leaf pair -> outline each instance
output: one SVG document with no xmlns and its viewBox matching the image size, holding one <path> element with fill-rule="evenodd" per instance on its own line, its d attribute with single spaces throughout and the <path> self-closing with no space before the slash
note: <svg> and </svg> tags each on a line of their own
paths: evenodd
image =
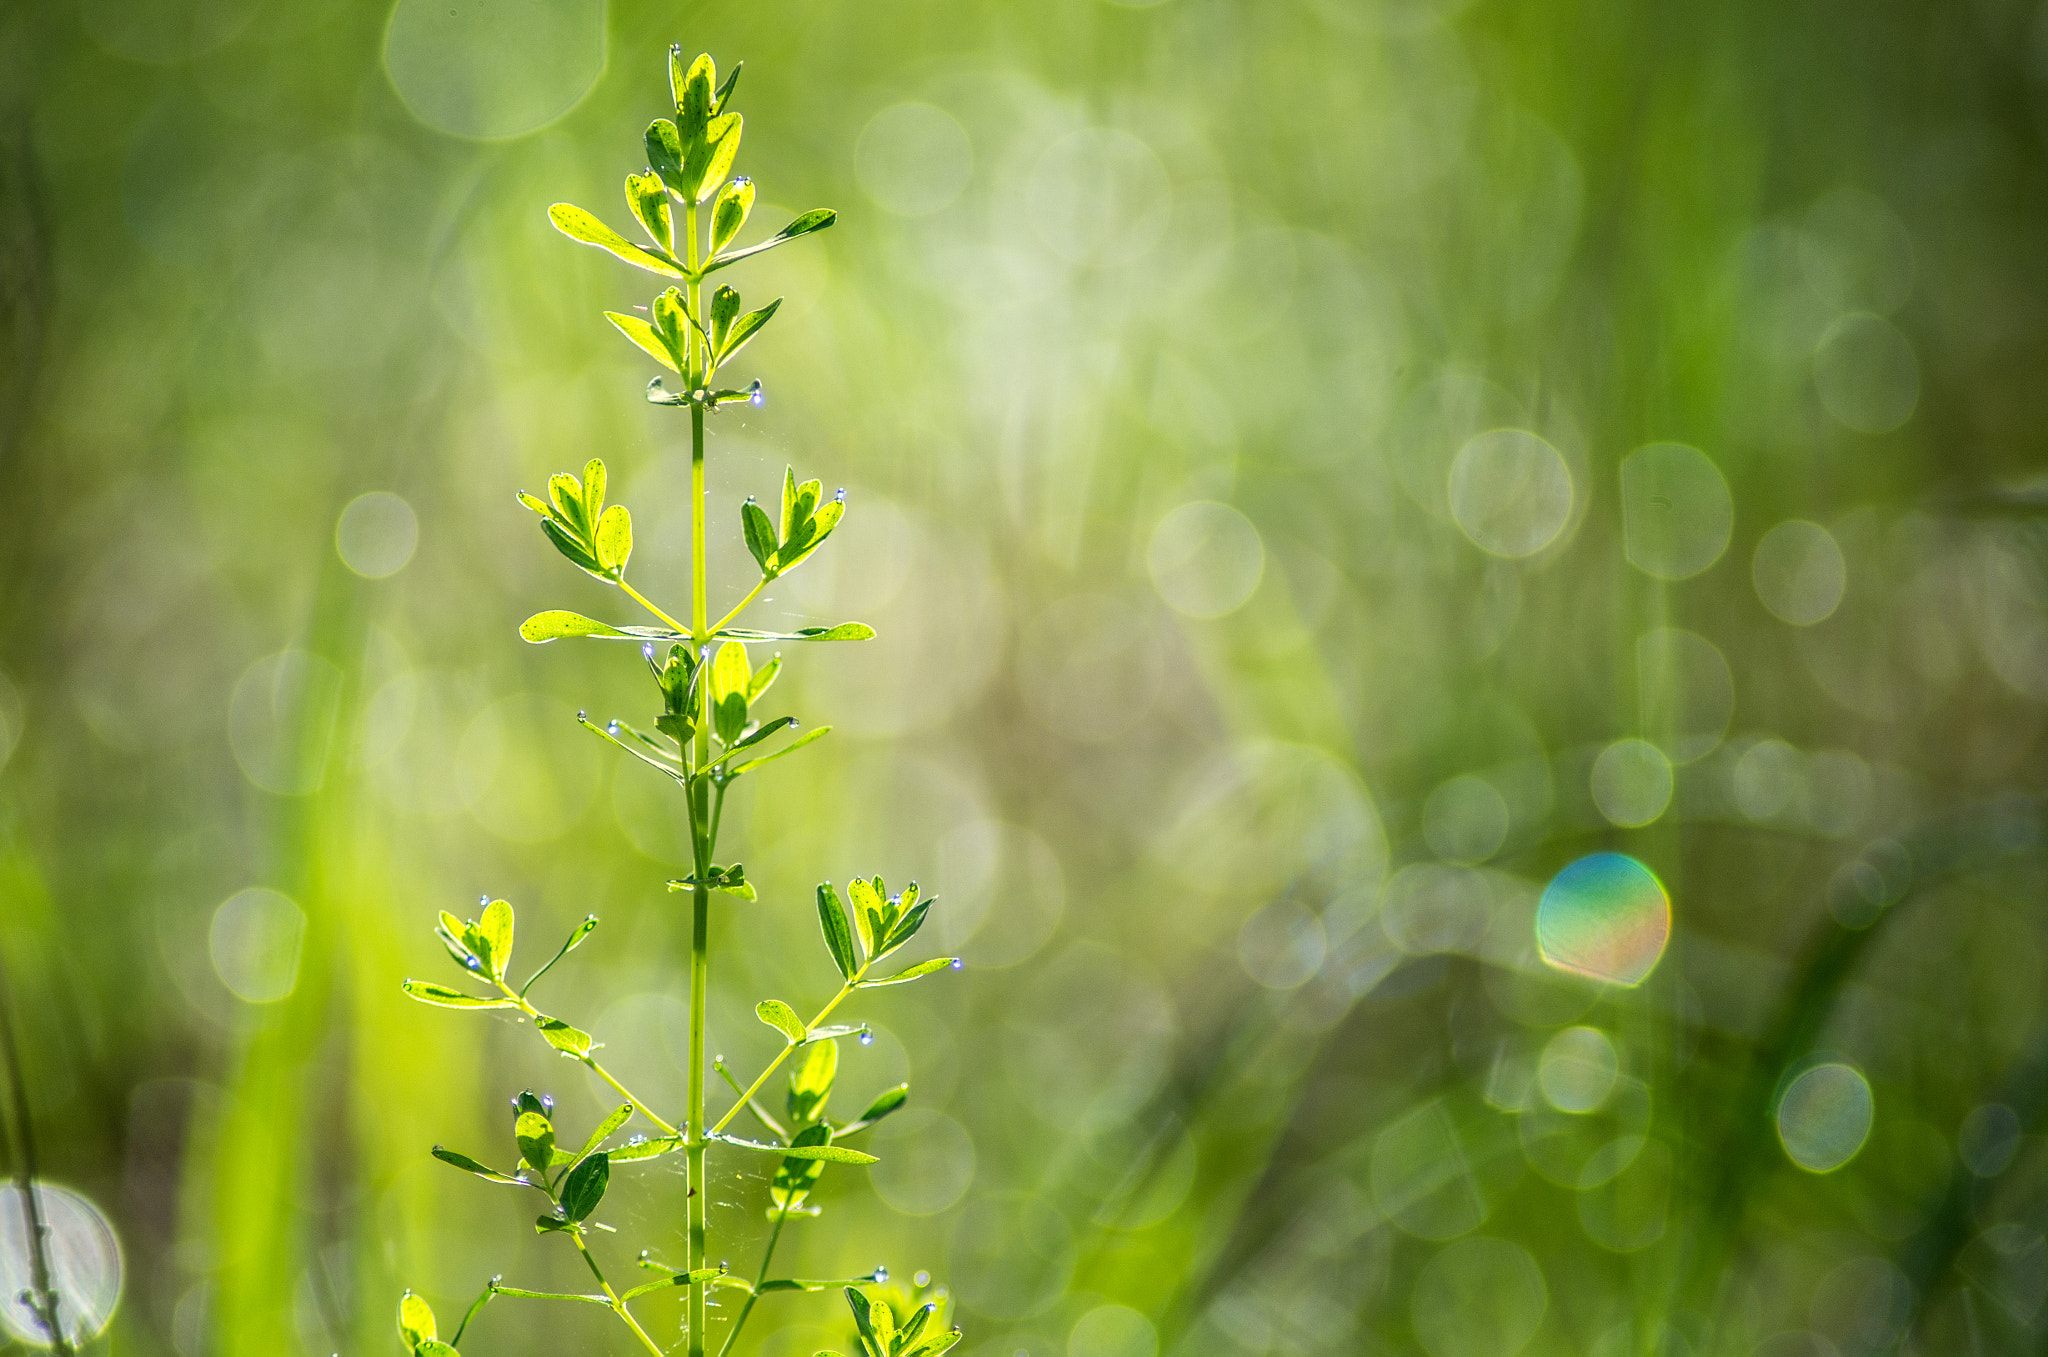
<svg viewBox="0 0 2048 1357">
<path fill-rule="evenodd" d="M 479 921 L 463 921 L 446 911 L 440 911 L 435 932 L 457 964 L 466 971 L 497 981 L 504 978 L 510 961 L 514 932 L 514 916 L 509 903 L 499 900 L 488 903 Z"/>
<path fill-rule="evenodd" d="M 845 511 L 843 491 L 822 504 L 822 481 L 814 479 L 797 484 L 792 468 L 786 467 L 779 529 L 757 502 L 750 497 L 742 506 L 742 525 L 745 542 L 767 579 L 773 579 L 794 568 L 819 548 L 840 522 Z"/>
<path fill-rule="evenodd" d="M 606 311 L 604 316 L 626 337 L 668 369 L 683 375 L 691 371 L 692 333 L 704 334 L 680 288 L 670 287 L 654 299 L 649 308 L 650 320 L 625 313 Z"/>
<path fill-rule="evenodd" d="M 738 65 L 717 90 L 715 65 L 709 54 L 702 54 L 685 66 L 681 47 L 670 48 L 671 85 L 676 109 L 676 120 L 658 119 L 648 129 L 645 140 L 650 163 L 667 188 L 688 204 L 700 204 L 725 181 L 735 159 L 743 128 L 739 113 L 725 111 L 742 68 Z"/>
<path fill-rule="evenodd" d="M 754 886 L 746 880 L 744 866 L 740 864 L 732 864 L 724 867 L 713 866 L 701 883 L 709 889 L 727 893 L 752 902 L 758 898 Z M 694 872 L 686 876 L 668 881 L 670 891 L 693 890 L 701 881 Z"/>
<path fill-rule="evenodd" d="M 593 458 L 586 465 L 582 480 L 567 472 L 556 473 L 550 479 L 548 502 L 522 491 L 518 497 L 521 503 L 541 516 L 543 530 L 558 551 L 588 573 L 609 582 L 622 581 L 632 548 L 631 516 L 624 505 L 604 506 L 607 477 L 603 461 Z"/>
</svg>

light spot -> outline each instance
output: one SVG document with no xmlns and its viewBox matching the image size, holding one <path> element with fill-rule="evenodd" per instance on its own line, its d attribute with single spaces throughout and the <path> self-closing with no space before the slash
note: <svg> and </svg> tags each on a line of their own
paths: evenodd
<svg viewBox="0 0 2048 1357">
<path fill-rule="evenodd" d="M 1620 470 L 1625 549 L 1629 561 L 1653 577 L 1675 581 L 1689 578 L 1710 568 L 1726 550 L 1733 528 L 1733 499 L 1725 478 L 1707 454 L 1689 445 L 1668 442 L 1645 445 L 1624 458 Z"/>
<path fill-rule="evenodd" d="M 1294 900 L 1283 900 L 1272 903 L 1248 918 L 1238 933 L 1238 957 L 1247 974 L 1261 985 L 1276 991 L 1298 988 L 1320 970 L 1326 953 L 1326 939 L 1321 919 Z"/>
<path fill-rule="evenodd" d="M 215 971 L 223 983 L 238 997 L 249 1003 L 267 1003 L 286 998 L 295 987 L 306 921 L 303 912 L 289 897 L 268 889 L 252 888 L 236 893 L 216 909 L 209 931 L 209 952 Z"/>
<path fill-rule="evenodd" d="M 940 211 L 956 200 L 972 175 L 973 158 L 968 136 L 958 121 L 943 109 L 923 102 L 903 102 L 884 109 L 868 121 L 855 148 L 855 171 L 861 187 L 878 205 L 902 217 L 923 217 Z"/>
<path fill-rule="evenodd" d="M 1774 616 L 1794 626 L 1811 626 L 1828 618 L 1840 604 L 1846 589 L 1846 564 L 1843 552 L 1831 533 L 1819 524 L 1801 520 L 1789 520 L 1775 526 L 1759 540 L 1752 562 L 1752 577 L 1758 597 Z"/>
<path fill-rule="evenodd" d="M 1429 795 L 1423 809 L 1424 836 L 1432 851 L 1447 861 L 1466 863 L 1484 862 L 1501 848 L 1510 826 L 1510 810 L 1498 789 L 1487 779 L 1467 773 L 1439 784 Z"/>
<path fill-rule="evenodd" d="M 1563 1029 L 1546 1044 L 1538 1061 L 1538 1082 L 1546 1101 L 1561 1112 L 1583 1114 L 1597 1110 L 1613 1092 L 1619 1072 L 1619 1057 L 1611 1040 L 1597 1028 L 1580 1026 Z"/>
<path fill-rule="evenodd" d="M 228 728 L 230 747 L 239 766 L 254 785 L 282 795 L 305 795 L 322 786 L 342 687 L 341 670 L 324 658 L 295 648 L 252 663 L 238 680 L 230 698 Z"/>
<path fill-rule="evenodd" d="M 1638 638 L 1636 649 L 1642 728 L 1647 738 L 1674 764 L 1689 764 L 1708 755 L 1720 743 L 1735 710 L 1733 672 L 1718 648 L 1704 637 L 1690 631 L 1666 627 L 1647 632 Z"/>
<path fill-rule="evenodd" d="M 1067 1342 L 1067 1357 L 1157 1357 L 1158 1340 L 1155 1328 L 1143 1314 L 1126 1306 L 1112 1304 L 1099 1306 L 1087 1312 L 1074 1325 Z"/>
<path fill-rule="evenodd" d="M 1212 619 L 1228 615 L 1248 601 L 1261 580 L 1266 555 L 1258 531 L 1242 513 L 1228 505 L 1209 500 L 1185 503 L 1166 514 L 1154 529 L 1147 553 L 1148 569 L 1157 591 L 1174 610 L 1193 619 Z"/>
<path fill-rule="evenodd" d="M 1500 1238 L 1480 1237 L 1453 1243 L 1429 1261 L 1417 1278 L 1411 1305 L 1415 1335 L 1431 1357 L 1516 1357 L 1532 1340 L 1547 1308 L 1547 1290 L 1541 1270 L 1525 1248 Z"/>
<path fill-rule="evenodd" d="M 1886 433 L 1903 425 L 1915 410 L 1920 392 L 1920 371 L 1911 343 L 1890 321 L 1866 311 L 1842 316 L 1826 331 L 1814 353 L 1814 381 L 1822 406 L 1833 419 L 1854 431 L 1870 434 Z"/>
<path fill-rule="evenodd" d="M 977 1157 L 972 1136 L 957 1120 L 933 1109 L 909 1107 L 880 1123 L 872 1133 L 879 1161 L 868 1172 L 876 1192 L 891 1209 L 903 1215 L 917 1217 L 934 1215 L 954 1205 L 964 1196 L 976 1173 Z"/>
<path fill-rule="evenodd" d="M 397 0 L 384 35 L 383 65 L 402 103 L 423 123 L 449 135 L 474 139 L 508 138 L 534 131 L 564 116 L 593 89 L 606 66 L 605 0 Z"/>
<path fill-rule="evenodd" d="M 1172 187 L 1166 170 L 1149 146 L 1130 134 L 1114 129 L 1083 129 L 1056 140 L 1046 150 L 1030 177 L 1029 200 L 1038 237 L 1055 254 L 1073 264 L 1101 266 L 1129 263 L 1148 252 L 1164 232 L 1172 214 Z"/>
<path fill-rule="evenodd" d="M 1595 760 L 1590 777 L 1591 794 L 1602 815 L 1618 827 L 1633 828 L 1652 823 L 1664 813 L 1670 802 L 1675 784 L 1670 759 L 1654 745 L 1641 739 L 1627 738 L 1608 745 Z"/>
<path fill-rule="evenodd" d="M 1639 861 L 1624 854 L 1604 852 L 1582 858 L 1558 872 L 1542 895 L 1536 915 L 1536 939 L 1542 959 L 1555 968 L 1624 986 L 1638 986 L 1652 972 L 1662 955 L 1672 930 L 1670 901 L 1657 877 Z"/>
<path fill-rule="evenodd" d="M 1479 1227 L 1489 1210 L 1472 1170 L 1457 1127 L 1441 1100 L 1431 1100 L 1400 1117 L 1380 1132 L 1374 1141 L 1369 1162 L 1369 1182 L 1375 1205 L 1384 1216 L 1405 1231 L 1422 1239 L 1449 1240 Z"/>
<path fill-rule="evenodd" d="M 1972 1110 L 1963 1121 L 1957 1139 L 1959 1157 L 1972 1174 L 1982 1178 L 1996 1177 L 2010 1166 L 2019 1149 L 2024 1128 L 2019 1116 L 2012 1108 L 2000 1103 L 1985 1103 Z"/>
<path fill-rule="evenodd" d="M 418 519 L 407 501 L 393 493 L 378 491 L 358 496 L 343 509 L 336 526 L 336 547 L 341 558 L 352 571 L 366 578 L 379 579 L 393 575 L 409 564 L 418 543 Z"/>
<path fill-rule="evenodd" d="M 1860 1071 L 1846 1063 L 1828 1062 L 1804 1070 L 1783 1089 L 1776 1115 L 1778 1134 L 1787 1154 L 1797 1166 L 1814 1173 L 1826 1173 L 1841 1168 L 1856 1156 L 1869 1136 L 1874 1118 L 1874 1100 L 1869 1084 Z"/>
<path fill-rule="evenodd" d="M 49 1282 L 57 1297 L 57 1323 L 75 1348 L 105 1331 L 120 1298 L 123 1268 L 118 1240 L 105 1215 L 85 1197 L 70 1189 L 40 1181 L 33 1186 L 45 1229 L 45 1255 L 50 1271 Z M 35 1281 L 35 1265 L 27 1228 L 28 1215 L 20 1184 L 12 1181 L 0 1189 L 0 1331 L 36 1349 L 52 1346 L 36 1312 L 23 1299 Z"/>
<path fill-rule="evenodd" d="M 1573 487 L 1568 465 L 1554 446 L 1532 433 L 1518 429 L 1497 429 L 1476 435 L 1461 448 L 1449 473 L 1448 502 L 1454 521 L 1473 543 L 1490 554 L 1508 558 L 1527 558 L 1551 544 L 1569 521 L 1573 502 Z"/>
</svg>

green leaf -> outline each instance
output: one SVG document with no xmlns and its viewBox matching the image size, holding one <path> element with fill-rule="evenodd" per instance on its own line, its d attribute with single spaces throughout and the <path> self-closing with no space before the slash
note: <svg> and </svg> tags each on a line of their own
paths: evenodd
<svg viewBox="0 0 2048 1357">
<path fill-rule="evenodd" d="M 587 1157 L 568 1173 L 561 1188 L 560 1197 L 562 1211 L 570 1221 L 582 1222 L 595 1210 L 605 1194 L 609 1176 L 609 1156 L 601 1151 Z"/>
<path fill-rule="evenodd" d="M 536 1027 L 550 1044 L 559 1050 L 580 1057 L 588 1056 L 592 1043 L 590 1035 L 556 1018 L 543 1016 L 536 1020 Z"/>
<path fill-rule="evenodd" d="M 602 579 L 604 574 L 593 553 L 578 537 L 572 536 L 556 519 L 547 519 L 542 522 L 543 531 L 560 552 L 580 568 Z"/>
<path fill-rule="evenodd" d="M 766 306 L 746 314 L 733 323 L 723 342 L 718 345 L 715 365 L 722 365 L 734 357 L 773 316 L 784 299 L 778 298 Z"/>
<path fill-rule="evenodd" d="M 859 1336 L 872 1352 L 887 1357 L 887 1349 L 881 1342 L 875 1331 L 872 1312 L 873 1307 L 866 1295 L 854 1287 L 848 1286 L 845 1290 L 845 1295 L 855 1320 Z"/>
<path fill-rule="evenodd" d="M 632 532 L 630 514 L 624 505 L 616 504 L 605 510 L 599 521 L 595 541 L 597 558 L 601 566 L 614 575 L 622 575 L 632 551 Z"/>
<path fill-rule="evenodd" d="M 747 548 L 758 564 L 764 577 L 772 578 L 778 573 L 774 563 L 778 544 L 771 522 L 766 512 L 750 497 L 742 505 L 742 519 L 743 535 Z"/>
<path fill-rule="evenodd" d="M 629 314 L 608 311 L 603 314 L 625 336 L 658 362 L 672 371 L 681 372 L 680 361 L 663 339 L 646 320 Z"/>
<path fill-rule="evenodd" d="M 609 639 L 632 639 L 628 633 L 603 622 L 566 610 L 550 610 L 533 615 L 520 625 L 519 632 L 523 639 L 533 644 L 545 644 L 555 639 L 578 637 L 599 637 Z"/>
<path fill-rule="evenodd" d="M 672 212 L 668 194 L 659 175 L 650 171 L 642 174 L 628 174 L 625 183 L 625 190 L 630 208 L 657 247 L 665 254 L 674 255 Z"/>
<path fill-rule="evenodd" d="M 537 1233 L 560 1232 L 574 1232 L 576 1228 L 573 1223 L 555 1215 L 543 1215 L 536 1218 L 535 1227 Z"/>
<path fill-rule="evenodd" d="M 555 227 L 573 240 L 603 249 L 624 261 L 657 274 L 680 278 L 687 276 L 683 267 L 671 258 L 652 252 L 629 241 L 586 210 L 568 203 L 559 203 L 550 207 L 548 214 Z"/>
<path fill-rule="evenodd" d="M 567 472 L 557 472 L 550 476 L 548 486 L 554 512 L 558 518 L 581 534 L 587 533 L 590 521 L 585 517 L 583 488 L 575 476 Z"/>
<path fill-rule="evenodd" d="M 656 297 L 651 304 L 652 329 L 668 350 L 674 366 L 679 372 L 687 366 L 691 345 L 690 334 L 696 327 L 685 296 L 678 288 L 670 287 Z"/>
<path fill-rule="evenodd" d="M 684 1147 L 684 1138 L 678 1135 L 631 1140 L 608 1153 L 613 1162 L 637 1161 L 662 1156 Z"/>
<path fill-rule="evenodd" d="M 782 663 L 779 655 L 770 659 L 767 665 L 755 671 L 749 686 L 748 694 L 749 706 L 758 704 L 778 674 Z"/>
<path fill-rule="evenodd" d="M 539 1112 L 528 1111 L 520 1113 L 515 1123 L 515 1136 L 523 1161 L 545 1177 L 551 1167 L 555 1141 L 555 1133 L 551 1121 Z"/>
<path fill-rule="evenodd" d="M 829 726 L 817 726 L 803 733 L 786 745 L 770 753 L 729 768 L 725 776 L 730 779 L 752 772 L 774 761 L 798 750 L 822 738 L 833 729 Z"/>
<path fill-rule="evenodd" d="M 856 877 L 848 884 L 848 901 L 852 909 L 856 929 L 865 955 L 872 958 L 878 951 L 880 940 L 876 927 L 883 904 L 882 888 L 873 882 Z"/>
<path fill-rule="evenodd" d="M 769 738 L 782 729 L 794 726 L 796 722 L 795 717 L 781 716 L 754 728 L 731 745 L 731 751 L 737 752 L 747 749 Z M 753 684 L 749 683 L 749 691 L 751 695 Z"/>
<path fill-rule="evenodd" d="M 836 212 L 830 209 L 814 209 L 799 216 L 769 239 L 749 247 L 719 255 L 705 265 L 702 272 L 708 274 L 798 238 L 830 227 L 836 220 Z"/>
<path fill-rule="evenodd" d="M 915 1342 L 937 1310 L 936 1304 L 927 1304 L 916 1309 L 897 1335 L 896 1342 L 900 1347 Z"/>
<path fill-rule="evenodd" d="M 883 987 L 907 983 L 949 967 L 956 958 L 940 957 L 917 964 L 889 977 L 863 982 L 862 988 Z"/>
<path fill-rule="evenodd" d="M 741 303 L 740 295 L 729 286 L 722 286 L 714 293 L 710 310 L 710 343 L 715 356 L 721 351 L 734 321 L 738 316 Z"/>
<path fill-rule="evenodd" d="M 713 1138 L 727 1144 L 791 1158 L 863 1166 L 879 1162 L 876 1157 L 843 1147 L 829 1144 L 781 1146 L 756 1141 L 721 1133 Z"/>
<path fill-rule="evenodd" d="M 907 910 L 891 928 L 883 944 L 884 953 L 891 952 L 900 948 L 909 942 L 921 928 L 936 898 L 918 904 Z"/>
<path fill-rule="evenodd" d="M 479 954 L 494 978 L 502 980 L 509 965 L 514 942 L 514 912 L 507 901 L 498 900 L 490 902 L 479 920 L 478 932 L 486 948 Z"/>
<path fill-rule="evenodd" d="M 713 117 L 708 125 L 701 151 L 693 149 L 686 155 L 684 177 L 695 184 L 694 201 L 701 204 L 711 197 L 731 172 L 743 134 L 743 118 L 734 111 Z"/>
<path fill-rule="evenodd" d="M 603 1141 L 627 1122 L 632 1115 L 633 1109 L 630 1103 L 618 1108 L 595 1129 L 577 1156 L 578 1160 L 587 1157 L 600 1147 Z"/>
<path fill-rule="evenodd" d="M 741 61 L 736 63 L 724 82 L 720 84 L 716 92 L 712 109 L 713 116 L 723 113 L 734 92 L 745 62 Z"/>
<path fill-rule="evenodd" d="M 430 1339 L 419 1344 L 415 1351 L 415 1357 L 460 1357 L 457 1349 L 447 1342 L 436 1339 Z"/>
<path fill-rule="evenodd" d="M 402 1297 L 399 1308 L 398 1323 L 402 1340 L 411 1348 L 436 1337 L 436 1322 L 433 1312 L 425 1300 L 408 1290 Z"/>
<path fill-rule="evenodd" d="M 713 114 L 715 74 L 715 64 L 709 54 L 701 54 L 685 68 L 681 65 L 681 48 L 671 48 L 670 68 L 672 94 L 677 110 L 677 125 L 686 143 L 703 134 Z"/>
<path fill-rule="evenodd" d="M 781 504 L 780 537 L 786 540 L 792 532 L 798 520 L 798 507 L 801 491 L 795 479 L 792 467 L 786 465 Z"/>
<path fill-rule="evenodd" d="M 401 985 L 404 992 L 417 1000 L 438 1006 L 463 1009 L 496 1009 L 515 1007 L 513 1000 L 501 998 L 481 998 L 428 982 L 408 980 Z"/>
<path fill-rule="evenodd" d="M 669 119 L 657 119 L 648 126 L 644 140 L 649 164 L 669 188 L 680 194 L 683 159 L 682 141 L 678 127 Z"/>
<path fill-rule="evenodd" d="M 836 1075 L 838 1058 L 836 1042 L 827 1040 L 816 1042 L 809 1046 L 806 1056 L 793 1070 L 786 1100 L 787 1112 L 793 1121 L 812 1123 L 820 1121 Z"/>
<path fill-rule="evenodd" d="M 727 628 L 716 633 L 716 637 L 764 643 L 788 641 L 835 641 L 872 639 L 876 634 L 873 628 L 866 623 L 850 622 L 828 627 L 810 627 L 791 632 L 771 632 L 737 628 Z"/>
<path fill-rule="evenodd" d="M 903 1084 L 885 1091 L 875 1099 L 856 1121 L 841 1129 L 837 1134 L 844 1135 L 869 1127 L 906 1104 L 909 1085 Z"/>
<path fill-rule="evenodd" d="M 896 1326 L 893 1311 L 885 1299 L 875 1298 L 870 1303 L 870 1326 L 879 1341 L 881 1352 L 888 1353 L 894 1344 Z"/>
<path fill-rule="evenodd" d="M 938 1357 L 958 1343 L 962 1337 L 961 1331 L 957 1329 L 943 1330 L 925 1337 L 898 1357 Z"/>
<path fill-rule="evenodd" d="M 714 731 L 725 744 L 730 745 L 738 739 L 745 727 L 747 714 L 747 694 L 750 688 L 752 673 L 745 645 L 737 640 L 727 640 L 719 648 L 714 657 L 710 676 Z"/>
<path fill-rule="evenodd" d="M 710 250 L 713 256 L 727 247 L 743 226 L 755 201 L 756 187 L 750 179 L 742 177 L 725 184 L 719 192 L 712 209 Z"/>
<path fill-rule="evenodd" d="M 435 1158 L 491 1182 L 512 1185 L 526 1185 L 523 1180 L 493 1169 L 470 1157 L 441 1146 L 434 1146 L 431 1152 Z"/>
<path fill-rule="evenodd" d="M 585 464 L 582 488 L 583 521 L 586 525 L 597 524 L 605 502 L 607 483 L 607 472 L 604 462 L 598 458 L 592 458 Z"/>
<path fill-rule="evenodd" d="M 850 980 L 858 969 L 859 961 L 855 953 L 852 936 L 840 901 L 831 883 L 819 884 L 817 891 L 817 901 L 821 924 L 826 944 L 842 976 Z"/>
<path fill-rule="evenodd" d="M 792 1044 L 802 1042 L 806 1036 L 806 1029 L 803 1022 L 789 1005 L 775 1000 L 763 1000 L 756 1007 L 757 1017 L 764 1023 L 782 1032 Z"/>
<path fill-rule="evenodd" d="M 824 1173 L 825 1160 L 785 1155 L 771 1180 L 771 1197 L 779 1207 L 792 1208 L 798 1206 Z M 816 1122 L 803 1128 L 790 1142 L 792 1147 L 807 1148 L 830 1145 L 832 1137 L 831 1128 L 823 1122 Z"/>
</svg>

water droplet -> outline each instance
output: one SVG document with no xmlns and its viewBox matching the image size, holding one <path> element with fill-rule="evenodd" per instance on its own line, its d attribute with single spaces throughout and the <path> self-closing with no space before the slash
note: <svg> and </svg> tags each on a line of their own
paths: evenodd
<svg viewBox="0 0 2048 1357">
<path fill-rule="evenodd" d="M 750 494 L 745 498 L 745 503 L 750 505 L 758 503 L 756 496 Z"/>
<path fill-rule="evenodd" d="M 579 709 L 577 716 L 578 723 L 586 720 L 587 714 L 585 710 Z"/>
<path fill-rule="evenodd" d="M 1645 865 L 1626 854 L 1603 852 L 1583 857 L 1560 871 L 1543 892 L 1536 917 L 1537 944 L 1545 961 L 1558 969 L 1627 987 L 1639 985 L 1658 964 L 1669 938 L 1671 926 L 1670 902 L 1659 880 Z"/>
<path fill-rule="evenodd" d="M 482 894 L 479 898 L 480 907 L 487 907 L 489 903 L 489 894 Z"/>
<path fill-rule="evenodd" d="M 642 651 L 643 657 L 650 661 L 653 659 L 656 647 L 652 641 L 643 644 Z"/>
<path fill-rule="evenodd" d="M 749 397 L 749 403 L 755 407 L 761 407 L 765 401 L 765 395 L 757 382 Z"/>
<path fill-rule="evenodd" d="M 878 1266 L 874 1272 L 874 1281 L 878 1284 L 885 1284 L 889 1279 L 889 1274 L 886 1266 Z"/>
<path fill-rule="evenodd" d="M 859 1036 L 859 1043 L 864 1046 L 871 1046 L 874 1040 L 872 1032 L 865 1029 L 863 1029 Z"/>
<path fill-rule="evenodd" d="M 953 958 L 950 964 L 950 969 L 957 971 L 964 969 L 964 960 L 961 958 Z"/>
<path fill-rule="evenodd" d="M 619 733 L 620 723 L 615 718 L 607 723 L 607 732 L 615 737 Z"/>
<path fill-rule="evenodd" d="M 835 501 L 843 503 L 846 497 L 846 490 L 842 487 L 835 492 Z"/>
</svg>

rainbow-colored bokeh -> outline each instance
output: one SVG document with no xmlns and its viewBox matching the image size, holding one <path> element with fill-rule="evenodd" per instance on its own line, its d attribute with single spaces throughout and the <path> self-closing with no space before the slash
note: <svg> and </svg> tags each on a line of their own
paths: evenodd
<svg viewBox="0 0 2048 1357">
<path fill-rule="evenodd" d="M 1544 891 L 1536 916 L 1536 938 L 1544 962 L 1558 969 L 1626 987 L 1642 984 L 1660 960 L 1671 933 L 1670 900 L 1655 874 L 1637 859 L 1622 853 L 1601 852 L 1578 859 L 1559 872 Z"/>
</svg>

